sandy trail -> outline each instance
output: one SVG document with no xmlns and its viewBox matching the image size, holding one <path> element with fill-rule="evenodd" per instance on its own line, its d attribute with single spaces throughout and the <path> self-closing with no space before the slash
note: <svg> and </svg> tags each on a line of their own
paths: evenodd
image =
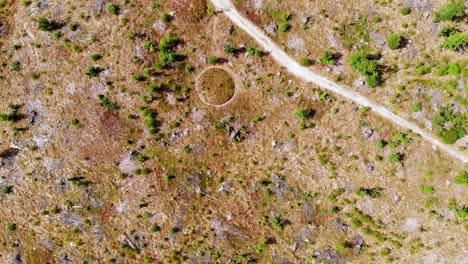
<svg viewBox="0 0 468 264">
<path fill-rule="evenodd" d="M 246 18 L 240 15 L 232 3 L 228 0 L 210 0 L 217 9 L 222 11 L 233 23 L 246 32 L 253 38 L 254 38 L 263 49 L 269 53 L 271 57 L 291 73 L 304 81 L 313 83 L 323 88 L 350 100 L 360 105 L 370 107 L 372 111 L 378 114 L 404 128 L 409 129 L 420 135 L 426 141 L 465 163 L 468 162 L 468 155 L 449 145 L 443 143 L 436 137 L 419 127 L 415 124 L 393 113 L 384 107 L 373 102 L 358 93 L 351 91 L 321 76 L 314 73 L 308 69 L 301 66 L 287 54 L 259 28 Z"/>
</svg>

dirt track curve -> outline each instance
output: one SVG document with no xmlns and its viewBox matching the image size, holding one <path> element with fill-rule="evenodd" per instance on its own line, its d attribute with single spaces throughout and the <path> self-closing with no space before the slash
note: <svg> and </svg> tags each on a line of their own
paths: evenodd
<svg viewBox="0 0 468 264">
<path fill-rule="evenodd" d="M 417 133 L 424 139 L 430 143 L 465 163 L 468 162 L 468 155 L 460 151 L 449 145 L 443 143 L 436 137 L 419 127 L 415 124 L 393 113 L 384 107 L 373 102 L 358 93 L 351 91 L 321 76 L 314 73 L 308 69 L 301 66 L 285 52 L 260 29 L 249 20 L 240 14 L 229 0 L 210 0 L 217 9 L 222 11 L 233 23 L 246 32 L 260 44 L 264 50 L 268 52 L 275 60 L 292 74 L 305 81 L 313 83 L 323 88 L 350 100 L 360 105 L 370 107 L 372 111 L 395 123 L 400 126 L 411 130 Z"/>
</svg>

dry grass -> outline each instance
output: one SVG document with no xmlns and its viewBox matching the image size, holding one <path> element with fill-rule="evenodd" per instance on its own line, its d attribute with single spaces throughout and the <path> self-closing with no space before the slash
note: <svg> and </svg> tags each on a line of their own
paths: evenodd
<svg viewBox="0 0 468 264">
<path fill-rule="evenodd" d="M 201 75 L 197 81 L 199 84 L 200 94 L 208 104 L 221 105 L 226 103 L 234 96 L 236 88 L 235 87 L 236 85 L 234 80 L 230 73 L 223 69 L 219 68 L 212 68 L 207 70 Z"/>
<path fill-rule="evenodd" d="M 359 234 L 368 246 L 358 255 L 350 248 L 340 254 L 340 260 L 356 263 L 383 262 L 390 258 L 378 256 L 383 247 L 393 247 L 388 241 L 378 244 L 363 234 L 362 229 L 337 229 L 336 218 L 349 225 L 347 214 L 354 207 L 385 224 L 384 228 L 374 228 L 388 237 L 394 232 L 400 236 L 401 249 L 392 248 L 391 258 L 398 262 L 424 263 L 445 261 L 456 262 L 463 258 L 466 220 L 458 218 L 447 207 L 449 198 L 453 198 L 461 205 L 467 204 L 463 186 L 451 184 L 450 180 L 467 167 L 432 149 L 415 135 L 409 134 L 413 141 L 407 145 L 373 147 L 376 139 L 392 140 L 397 128 L 341 99 L 319 96 L 318 90 L 289 76 L 267 56 L 224 55 L 224 43 L 258 48 L 253 41 L 237 28 L 230 33 L 231 23 L 221 14 L 213 18 L 204 17 L 197 23 L 188 23 L 176 12 L 164 33 L 153 27 L 162 12 L 170 13 L 177 7 L 173 1 L 153 11 L 146 1 L 131 1 L 133 5 L 122 6 L 119 18 L 105 13 L 95 14 L 95 2 L 81 1 L 62 3 L 47 0 L 48 8 L 24 7 L 17 0 L 12 7 L 16 10 L 6 19 L 11 26 L 4 35 L 1 58 L 6 64 L 0 68 L 0 113 L 10 112 L 9 103 L 18 103 L 25 118 L 15 123 L 0 122 L 0 153 L 11 148 L 19 148 L 18 154 L 0 157 L 0 187 L 12 186 L 12 193 L 0 195 L 0 263 L 8 263 L 17 257 L 26 263 L 60 262 L 70 258 L 72 262 L 115 260 L 124 263 L 142 263 L 147 256 L 155 263 L 174 263 L 183 258 L 189 263 L 201 263 L 255 260 L 259 263 L 287 261 L 295 263 L 311 262 L 318 251 L 352 241 Z M 221 66 L 235 73 L 240 82 L 235 98 L 222 109 L 209 106 L 199 100 L 195 85 L 197 76 L 207 67 L 206 58 L 215 55 L 228 62 Z M 181 41 L 172 51 L 184 57 L 163 69 L 152 68 L 160 55 L 142 47 L 147 40 L 157 46 L 162 36 L 169 32 Z M 79 26 L 77 32 L 63 26 L 61 40 L 53 40 L 53 33 L 38 32 L 35 19 L 42 16 Z M 317 111 L 309 121 L 315 124 L 314 128 L 299 130 L 300 121 L 293 114 L 298 108 L 312 108 Z M 141 107 L 153 110 L 160 125 L 156 135 L 147 134 Z M 359 197 L 354 194 L 354 188 L 383 188 L 380 198 Z M 119 107 L 111 111 L 100 105 L 97 94 L 104 94 Z M 83 73 L 91 65 L 105 68 L 98 77 L 90 78 Z M 123 176 L 120 170 L 122 163 L 129 168 L 148 168 L 148 174 L 137 174 L 134 170 Z M 290 220 L 283 230 L 275 230 L 271 224 L 274 217 Z M 82 51 L 76 54 L 63 46 L 64 37 L 79 45 Z M 387 156 L 396 152 L 404 154 L 403 164 L 392 164 Z M 141 75 L 146 67 L 156 71 L 141 83 L 132 76 Z M 433 195 L 422 194 L 416 187 L 422 184 L 434 186 Z M 412 255 L 408 252 L 417 238 L 426 246 Z M 338 188 L 347 188 L 334 202 L 326 197 Z M 257 254 L 254 247 L 259 241 L 267 241 L 265 250 Z M 21 71 L 11 71 L 9 65 L 16 60 L 20 61 Z M 372 128 L 374 134 L 369 138 L 361 136 L 364 127 Z M 427 231 L 404 230 L 415 222 Z M 425 208 L 425 200 L 437 197 L 438 203 Z M 93 63 L 89 55 L 101 53 L 103 58 Z M 228 120 L 220 130 L 213 127 L 219 120 Z M 162 88 L 150 93 L 147 86 L 160 84 Z M 239 132 L 239 142 L 232 142 L 230 135 Z M 186 64 L 193 66 L 195 72 L 185 73 Z M 16 230 L 9 232 L 6 225 L 16 223 Z M 129 23 L 118 26 L 121 17 L 126 17 Z M 81 127 L 72 126 L 72 119 L 79 119 Z M 82 12 L 90 16 L 86 21 L 79 17 Z M 138 249 L 140 253 L 133 255 L 129 247 Z M 320 54 L 325 47 L 319 46 L 315 54 Z M 95 42 L 88 41 L 91 34 L 95 35 Z M 330 213 L 331 207 L 339 207 L 338 211 Z M 383 161 L 376 161 L 375 156 L 383 156 Z M 135 32 L 133 40 L 128 38 L 130 32 Z M 31 75 L 41 72 L 38 78 Z"/>
</svg>

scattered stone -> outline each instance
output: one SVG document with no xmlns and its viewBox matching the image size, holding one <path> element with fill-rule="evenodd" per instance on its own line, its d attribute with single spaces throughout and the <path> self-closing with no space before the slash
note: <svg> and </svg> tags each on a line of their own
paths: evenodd
<svg viewBox="0 0 468 264">
<path fill-rule="evenodd" d="M 266 32 L 270 34 L 274 34 L 276 33 L 278 29 L 276 24 L 272 23 L 269 24 L 264 27 L 264 28 Z"/>
<path fill-rule="evenodd" d="M 334 249 L 327 245 L 323 251 L 317 250 L 315 254 L 315 257 L 318 262 L 323 261 L 327 261 L 331 263 L 339 263 L 339 255 Z"/>
<path fill-rule="evenodd" d="M 300 38 L 297 34 L 292 34 L 288 39 L 286 42 L 286 46 L 291 49 L 298 51 L 301 51 L 305 49 L 305 44 L 304 39 Z"/>
<path fill-rule="evenodd" d="M 369 35 L 370 39 L 375 43 L 378 48 L 382 48 L 386 45 L 386 41 L 384 37 L 380 32 L 376 31 L 369 33 Z"/>
<path fill-rule="evenodd" d="M 401 230 L 403 232 L 407 232 L 411 233 L 417 231 L 419 226 L 418 222 L 416 218 L 407 218 L 405 223 L 402 225 Z"/>
<path fill-rule="evenodd" d="M 340 232 L 344 233 L 348 230 L 349 226 L 350 225 L 346 224 L 347 223 L 338 218 L 337 218 L 332 222 L 332 226 L 337 230 Z"/>
<path fill-rule="evenodd" d="M 364 138 L 370 138 L 373 134 L 373 130 L 369 127 L 364 127 L 363 129 L 362 127 L 361 134 Z"/>
</svg>

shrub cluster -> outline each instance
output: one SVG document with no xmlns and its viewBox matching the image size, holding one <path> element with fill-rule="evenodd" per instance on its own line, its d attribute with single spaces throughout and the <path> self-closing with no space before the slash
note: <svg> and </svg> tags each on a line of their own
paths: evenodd
<svg viewBox="0 0 468 264">
<path fill-rule="evenodd" d="M 366 76 L 366 80 L 367 84 L 371 87 L 376 87 L 382 83 L 382 71 L 381 67 L 377 62 L 379 56 L 371 54 L 365 50 L 360 50 L 352 54 L 348 60 L 349 65 L 363 75 Z"/>
<path fill-rule="evenodd" d="M 459 21 L 464 18 L 465 14 L 465 7 L 464 0 L 450 0 L 452 1 L 448 4 L 444 6 L 439 10 L 435 12 L 434 22 L 451 21 Z"/>
<path fill-rule="evenodd" d="M 439 107 L 439 112 L 432 117 L 432 125 L 435 130 L 444 143 L 448 144 L 452 144 L 465 136 L 465 128 L 468 121 L 468 114 L 463 114 L 447 106 Z"/>
</svg>

